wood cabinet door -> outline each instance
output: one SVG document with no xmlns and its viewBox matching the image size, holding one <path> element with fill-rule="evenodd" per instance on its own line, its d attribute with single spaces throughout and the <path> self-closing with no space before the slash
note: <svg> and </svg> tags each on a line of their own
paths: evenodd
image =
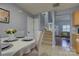
<svg viewBox="0 0 79 59">
<path fill-rule="evenodd" d="M 73 34 L 72 37 L 72 47 L 75 49 L 76 48 L 76 44 L 75 39 L 76 41 L 76 35 Z"/>
<path fill-rule="evenodd" d="M 79 55 L 79 35 L 76 35 L 76 46 L 75 44 L 76 48 L 76 53 L 78 53 Z M 78 41 L 77 42 L 77 40 L 78 40 Z"/>
<path fill-rule="evenodd" d="M 75 50 L 75 52 L 79 54 L 79 42 L 75 40 L 78 39 L 79 39 L 79 35 L 77 35 L 73 34 L 72 37 L 72 46 Z"/>
<path fill-rule="evenodd" d="M 78 26 L 79 24 L 79 11 L 75 11 L 77 12 L 74 12 L 73 19 L 73 25 Z"/>
</svg>

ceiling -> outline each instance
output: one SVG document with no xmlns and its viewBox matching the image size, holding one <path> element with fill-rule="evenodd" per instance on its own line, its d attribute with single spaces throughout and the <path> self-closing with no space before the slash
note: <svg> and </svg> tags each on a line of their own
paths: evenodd
<svg viewBox="0 0 79 59">
<path fill-rule="evenodd" d="M 57 7 L 53 7 L 53 4 L 55 3 L 17 3 L 17 5 L 25 11 L 31 13 L 29 14 L 35 15 L 41 12 L 46 11 L 54 11 L 52 10 L 58 11 L 63 10 L 74 7 L 79 5 L 78 3 L 59 3 L 61 4 Z"/>
</svg>

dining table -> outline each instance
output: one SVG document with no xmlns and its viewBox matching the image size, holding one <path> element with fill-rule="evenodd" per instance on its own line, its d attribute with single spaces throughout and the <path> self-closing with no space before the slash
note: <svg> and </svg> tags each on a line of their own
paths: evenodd
<svg viewBox="0 0 79 59">
<path fill-rule="evenodd" d="M 8 38 L 1 38 L 1 43 L 11 44 L 12 46 L 8 48 L 1 51 L 1 55 L 4 56 L 22 56 L 25 52 L 29 50 L 35 46 L 35 41 L 36 43 L 35 39 L 32 38 L 32 40 L 22 40 L 26 38 L 17 38 L 17 40 L 15 41 L 10 42 L 6 42 L 4 41 Z"/>
</svg>

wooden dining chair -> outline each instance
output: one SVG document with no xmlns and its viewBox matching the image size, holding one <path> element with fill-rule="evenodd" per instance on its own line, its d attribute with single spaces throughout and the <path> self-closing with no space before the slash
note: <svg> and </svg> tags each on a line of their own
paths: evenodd
<svg viewBox="0 0 79 59">
<path fill-rule="evenodd" d="M 36 42 L 34 47 L 30 49 L 30 52 L 24 55 L 28 55 L 27 56 L 31 54 L 34 50 L 36 51 L 38 56 L 40 56 L 40 51 L 41 53 L 40 49 L 43 37 L 44 33 L 44 29 L 43 31 L 37 31 L 35 35 L 35 38 Z"/>
</svg>

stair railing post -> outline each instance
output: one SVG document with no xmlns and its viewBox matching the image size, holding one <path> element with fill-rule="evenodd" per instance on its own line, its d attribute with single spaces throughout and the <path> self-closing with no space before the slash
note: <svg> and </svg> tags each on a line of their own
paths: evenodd
<svg viewBox="0 0 79 59">
<path fill-rule="evenodd" d="M 55 47 L 56 42 L 55 41 L 55 11 L 53 11 L 52 14 L 52 47 Z"/>
</svg>

